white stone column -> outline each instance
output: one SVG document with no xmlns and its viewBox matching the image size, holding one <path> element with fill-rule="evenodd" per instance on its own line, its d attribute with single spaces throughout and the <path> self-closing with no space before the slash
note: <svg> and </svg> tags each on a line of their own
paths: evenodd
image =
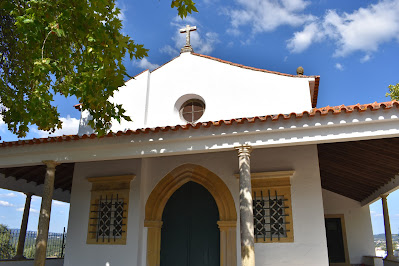
<svg viewBox="0 0 399 266">
<path fill-rule="evenodd" d="M 54 187 L 55 173 L 55 169 L 58 163 L 54 161 L 43 161 L 44 165 L 45 163 L 47 167 L 44 183 L 42 199 L 39 219 L 38 228 L 38 232 L 36 242 L 36 250 L 35 255 L 34 266 L 44 266 L 46 259 L 46 252 L 48 236 L 51 208 Z"/>
<path fill-rule="evenodd" d="M 240 177 L 239 181 L 240 187 L 240 223 L 241 245 L 241 266 L 255 266 L 254 239 L 253 211 L 253 205 L 251 183 L 250 161 L 250 157 L 251 147 L 247 145 L 243 145 L 236 148 L 238 152 L 239 162 L 239 171 Z"/>
<path fill-rule="evenodd" d="M 25 259 L 24 255 L 23 255 L 27 229 L 29 214 L 31 202 L 32 193 L 25 193 L 26 195 L 26 200 L 24 208 L 23 216 L 22 218 L 20 230 L 19 237 L 16 254 L 13 259 L 16 260 L 21 260 Z"/>
<path fill-rule="evenodd" d="M 389 194 L 383 194 L 385 195 L 381 195 L 383 209 L 384 225 L 385 229 L 386 247 L 387 251 L 387 255 L 385 259 L 391 260 L 395 260 L 395 258 L 393 252 L 393 246 L 391 230 L 390 223 L 389 214 L 388 210 L 387 197 Z"/>
</svg>

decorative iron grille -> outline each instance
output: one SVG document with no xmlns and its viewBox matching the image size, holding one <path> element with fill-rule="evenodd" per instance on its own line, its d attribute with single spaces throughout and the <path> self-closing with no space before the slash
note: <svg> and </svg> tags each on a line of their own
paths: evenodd
<svg viewBox="0 0 399 266">
<path fill-rule="evenodd" d="M 89 233 L 95 233 L 97 243 L 101 238 L 103 243 L 107 240 L 109 243 L 111 239 L 115 240 L 121 238 L 123 233 L 126 232 L 123 230 L 124 222 L 124 208 L 125 204 L 123 198 L 119 198 L 118 193 L 115 199 L 112 194 L 108 199 L 107 195 L 104 199 L 101 195 L 97 203 L 93 204 L 96 210 L 91 212 L 99 213 L 95 217 L 89 218 L 95 221 L 95 223 L 90 225 L 95 227 L 97 231 Z"/>
<path fill-rule="evenodd" d="M 285 218 L 287 215 L 284 210 L 290 207 L 284 206 L 284 203 L 287 199 L 284 198 L 284 196 L 279 196 L 275 189 L 275 195 L 271 196 L 270 190 L 268 190 L 268 195 L 265 199 L 261 190 L 260 197 L 257 197 L 256 192 L 254 192 L 253 201 L 254 230 L 254 234 L 257 241 L 261 237 L 265 242 L 267 238 L 268 239 L 272 240 L 277 238 L 279 241 L 281 237 L 287 237 L 287 232 L 290 232 L 285 228 L 287 223 Z"/>
</svg>

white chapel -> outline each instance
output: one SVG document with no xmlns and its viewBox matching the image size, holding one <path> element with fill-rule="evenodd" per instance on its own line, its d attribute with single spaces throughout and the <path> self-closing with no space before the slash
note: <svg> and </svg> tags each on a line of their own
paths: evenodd
<svg viewBox="0 0 399 266">
<path fill-rule="evenodd" d="M 399 265 L 393 251 L 388 212 L 387 196 L 399 186 L 399 101 L 370 104 L 316 108 L 321 76 L 306 76 L 300 66 L 295 74 L 286 74 L 242 65 L 194 52 L 190 44 L 190 32 L 197 28 L 188 26 L 180 31 L 188 36 L 180 55 L 152 71 L 146 70 L 127 81 L 111 99 L 122 105 L 133 121 L 115 122 L 109 134 L 99 138 L 88 125 L 90 117 L 82 105 L 79 132 L 75 135 L 0 143 L 0 187 L 42 196 L 42 206 L 39 223 L 35 260 L 0 261 L 0 265 L 131 266 L 264 266 Z M 64 260 L 45 259 L 50 208 L 52 199 L 70 202 L 68 233 Z M 387 248 L 387 257 L 375 257 L 369 205 L 381 198 L 383 203 Z"/>
</svg>

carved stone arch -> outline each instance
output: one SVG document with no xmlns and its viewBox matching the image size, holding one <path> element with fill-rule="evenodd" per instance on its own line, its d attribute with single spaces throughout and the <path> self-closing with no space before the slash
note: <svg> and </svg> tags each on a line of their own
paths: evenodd
<svg viewBox="0 0 399 266">
<path fill-rule="evenodd" d="M 220 231 L 220 266 L 230 265 L 235 266 L 237 261 L 236 252 L 236 232 L 237 214 L 233 198 L 227 186 L 216 174 L 201 166 L 193 164 L 185 164 L 176 168 L 166 175 L 156 186 L 151 193 L 146 203 L 145 210 L 145 221 L 144 226 L 148 227 L 147 242 L 147 266 L 160 266 L 160 260 L 161 234 L 162 220 L 162 216 L 165 205 L 174 192 L 187 182 L 193 181 L 205 187 L 211 194 L 214 198 L 218 208 L 219 214 L 219 219 L 218 223 Z"/>
</svg>

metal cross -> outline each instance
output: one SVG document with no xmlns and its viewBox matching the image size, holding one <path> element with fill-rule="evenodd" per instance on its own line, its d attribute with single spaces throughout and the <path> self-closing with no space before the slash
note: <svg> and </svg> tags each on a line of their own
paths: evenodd
<svg viewBox="0 0 399 266">
<path fill-rule="evenodd" d="M 190 25 L 186 25 L 186 27 L 182 29 L 180 29 L 180 33 L 186 33 L 186 46 L 191 46 L 190 43 L 190 33 L 191 31 L 195 31 L 197 29 L 196 26 L 190 27 Z"/>
</svg>

